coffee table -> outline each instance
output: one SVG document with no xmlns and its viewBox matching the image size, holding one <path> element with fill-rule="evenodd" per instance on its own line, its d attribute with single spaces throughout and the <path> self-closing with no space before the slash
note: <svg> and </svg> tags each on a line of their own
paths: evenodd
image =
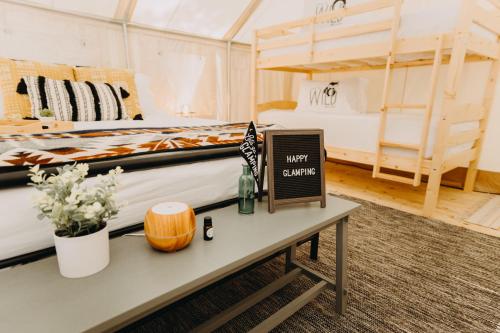
<svg viewBox="0 0 500 333">
<path fill-rule="evenodd" d="M 336 291 L 336 311 L 344 314 L 347 297 L 345 260 L 346 256 L 348 215 L 360 205 L 328 195 L 326 208 L 319 208 L 319 202 L 280 207 L 274 214 L 267 213 L 267 202 L 256 203 L 256 210 L 254 215 L 239 215 L 235 205 L 219 209 L 197 216 L 197 232 L 192 244 L 187 248 L 176 253 L 162 253 L 153 250 L 142 237 L 123 237 L 110 240 L 111 262 L 106 269 L 90 277 L 79 279 L 66 279 L 59 275 L 56 258 L 52 257 L 0 272 L 0 332 L 59 332 L 82 331 L 94 332 L 111 331 L 121 328 L 165 306 L 181 299 L 249 266 L 253 265 L 281 251 L 286 251 L 286 272 L 282 277 L 208 321 L 195 330 L 202 332 L 213 330 L 290 283 L 300 274 L 304 274 L 319 282 L 310 289 L 257 326 L 255 332 L 267 331 L 276 326 L 304 306 L 327 287 Z M 296 260 L 295 253 L 298 243 L 333 225 L 337 228 L 335 282 L 307 268 Z M 202 224 L 204 215 L 212 215 L 215 229 L 215 240 L 208 242 L 202 240 Z"/>
</svg>

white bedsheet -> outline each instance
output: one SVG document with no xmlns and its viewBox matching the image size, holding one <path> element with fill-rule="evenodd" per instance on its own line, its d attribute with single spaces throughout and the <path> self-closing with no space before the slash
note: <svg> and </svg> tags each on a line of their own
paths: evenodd
<svg viewBox="0 0 500 333">
<path fill-rule="evenodd" d="M 398 31 L 398 38 L 413 37 L 449 33 L 453 32 L 458 21 L 460 11 L 462 7 L 463 0 L 405 0 L 402 7 L 400 27 Z M 315 51 L 321 51 L 350 46 L 389 41 L 390 35 L 390 31 L 384 31 L 345 38 L 323 41 L 315 44 Z M 370 13 L 344 18 L 341 22 L 334 26 L 318 28 L 320 32 L 326 29 L 333 31 L 337 28 L 343 28 L 392 18 L 392 9 L 382 9 L 374 13 Z M 261 51 L 261 58 L 292 54 L 298 54 L 307 52 L 309 47 L 307 44 L 268 50 Z M 305 37 L 311 32 L 303 30 L 293 35 L 272 39 L 273 42 L 282 39 Z M 493 38 L 492 34 L 477 26 L 474 26 L 470 29 L 475 33 L 487 38 Z M 486 8 L 491 7 L 484 1 L 479 3 Z M 356 1 L 360 3 L 364 1 Z"/>
<path fill-rule="evenodd" d="M 141 222 L 148 208 L 161 201 L 180 201 L 188 203 L 195 208 L 233 198 L 237 195 L 238 178 L 241 173 L 242 158 L 238 157 L 227 158 L 186 164 L 169 166 L 125 173 L 120 176 L 121 185 L 117 194 L 118 202 L 127 203 L 121 210 L 117 218 L 109 222 L 110 229 L 114 230 Z M 26 186 L 0 189 L 0 256 L 0 260 L 42 249 L 53 245 L 52 232 L 52 226 L 46 221 L 36 220 L 37 213 L 32 204 L 32 198 L 36 192 L 33 188 Z M 220 124 L 222 122 L 211 120 L 177 118 L 164 116 L 142 121 L 86 122 L 75 123 L 75 130 L 102 128 L 107 128 L 179 126 Z"/>
<path fill-rule="evenodd" d="M 270 110 L 259 114 L 259 123 L 279 125 L 289 129 L 319 128 L 324 130 L 324 138 L 326 146 L 349 149 L 367 152 L 376 152 L 380 117 L 378 113 L 357 113 L 347 114 L 316 112 L 298 112 L 291 110 Z M 386 141 L 414 144 L 419 144 L 423 122 L 422 115 L 395 113 L 388 116 L 386 132 Z M 434 119 L 431 123 L 425 157 L 429 159 L 432 155 L 438 119 Z M 402 156 L 414 157 L 417 153 L 406 150 L 389 148 L 386 153 Z M 453 127 L 451 132 L 477 128 L 478 122 L 460 124 Z M 447 153 L 451 154 L 471 147 L 470 143 L 450 149 Z"/>
</svg>

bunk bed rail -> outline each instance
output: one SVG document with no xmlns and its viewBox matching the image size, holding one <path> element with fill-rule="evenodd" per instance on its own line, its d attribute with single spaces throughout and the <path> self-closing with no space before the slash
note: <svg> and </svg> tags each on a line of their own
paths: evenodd
<svg viewBox="0 0 500 333">
<path fill-rule="evenodd" d="M 342 20 L 348 17 L 371 13 L 376 17 L 380 10 L 396 8 L 400 5 L 402 0 L 373 0 L 368 2 L 350 7 L 337 9 L 330 12 L 261 29 L 255 31 L 255 49 L 257 53 L 256 66 L 261 69 L 275 67 L 278 63 L 281 68 L 295 64 L 320 63 L 331 58 L 332 54 L 327 50 L 323 51 L 315 50 L 318 43 L 337 40 L 380 32 L 394 30 L 394 21 L 399 19 L 400 13 L 395 11 L 388 17 L 366 23 L 362 23 L 345 27 L 333 25 L 327 29 L 318 29 L 318 26 L 329 22 Z M 368 42 L 363 52 L 359 52 L 359 47 L 356 46 L 352 48 L 347 47 L 335 51 L 339 60 L 369 57 L 371 52 L 375 56 L 389 52 L 391 39 L 388 35 L 386 42 L 374 44 Z M 297 53 L 280 56 L 260 57 L 261 52 L 286 48 L 294 46 L 306 46 L 306 48 Z"/>
</svg>

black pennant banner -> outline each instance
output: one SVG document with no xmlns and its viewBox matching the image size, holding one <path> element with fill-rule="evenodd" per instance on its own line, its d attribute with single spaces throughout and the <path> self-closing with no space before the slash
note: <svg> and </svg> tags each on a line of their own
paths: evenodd
<svg viewBox="0 0 500 333">
<path fill-rule="evenodd" d="M 250 122 L 249 126 L 246 133 L 242 143 L 241 144 L 239 149 L 242 156 L 248 164 L 255 179 L 258 184 L 258 148 L 257 133 L 256 128 L 253 122 Z"/>
</svg>

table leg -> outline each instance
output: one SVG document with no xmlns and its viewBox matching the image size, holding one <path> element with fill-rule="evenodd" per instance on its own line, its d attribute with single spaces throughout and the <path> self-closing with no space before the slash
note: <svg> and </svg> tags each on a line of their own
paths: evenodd
<svg viewBox="0 0 500 333">
<path fill-rule="evenodd" d="M 292 245 L 286 249 L 286 258 L 285 269 L 286 273 L 290 272 L 293 268 L 292 262 L 293 263 L 296 259 L 296 244 Z"/>
<path fill-rule="evenodd" d="M 319 233 L 317 233 L 311 238 L 310 249 L 310 259 L 313 260 L 317 260 L 318 258 L 319 237 Z"/>
<path fill-rule="evenodd" d="M 347 287 L 346 264 L 347 247 L 348 217 L 344 217 L 336 226 L 336 312 L 340 314 L 344 314 L 346 309 L 347 299 Z"/>
</svg>

